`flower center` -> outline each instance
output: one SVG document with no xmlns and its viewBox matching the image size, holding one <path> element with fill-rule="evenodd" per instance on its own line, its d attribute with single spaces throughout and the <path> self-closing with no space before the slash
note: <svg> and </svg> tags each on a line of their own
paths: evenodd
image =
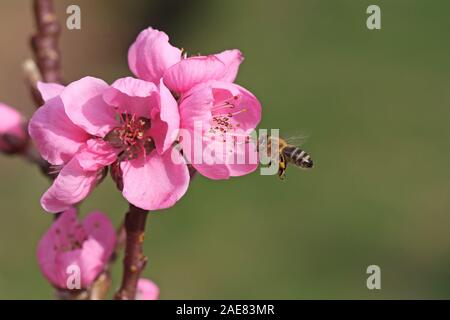
<svg viewBox="0 0 450 320">
<path fill-rule="evenodd" d="M 154 143 L 152 139 L 147 133 L 151 126 L 151 122 L 149 119 L 142 117 L 138 117 L 135 115 L 121 114 L 117 117 L 121 126 L 115 128 L 105 136 L 104 140 L 110 143 L 113 147 L 121 150 L 118 156 L 118 161 L 136 159 L 138 156 L 150 153 L 154 148 Z"/>
<path fill-rule="evenodd" d="M 232 119 L 237 115 L 246 112 L 246 108 L 241 108 L 235 103 L 238 99 L 237 95 L 233 97 L 215 104 L 211 110 L 212 112 L 211 126 L 208 132 L 210 136 L 219 136 L 219 138 L 225 139 L 227 135 L 233 136 L 237 128 L 241 125 Z"/>
<path fill-rule="evenodd" d="M 86 235 L 85 231 L 80 223 L 76 223 L 74 227 L 67 231 L 56 228 L 55 231 L 56 238 L 55 241 L 54 250 L 60 252 L 66 252 L 71 251 L 82 248 L 83 244 L 87 239 L 87 235 Z"/>
</svg>

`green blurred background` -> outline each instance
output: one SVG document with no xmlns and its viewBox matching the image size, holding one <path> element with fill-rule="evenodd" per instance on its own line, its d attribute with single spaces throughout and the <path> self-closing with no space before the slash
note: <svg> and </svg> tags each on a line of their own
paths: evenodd
<svg viewBox="0 0 450 320">
<path fill-rule="evenodd" d="M 192 53 L 213 53 L 228 48 L 238 48 L 246 55 L 237 82 L 254 92 L 263 104 L 262 128 L 280 128 L 283 135 L 309 134 L 306 149 L 314 156 L 316 168 L 308 173 L 290 167 L 286 181 L 280 181 L 274 176 L 261 176 L 257 173 L 228 181 L 213 181 L 197 176 L 186 195 L 174 208 L 150 215 L 144 249 L 150 260 L 145 275 L 160 285 L 162 299 L 245 299 L 450 298 L 450 156 L 448 130 L 450 114 L 450 2 L 443 0 L 349 1 L 319 0 L 147 1 L 89 1 L 66 0 L 55 3 L 63 23 L 68 4 L 78 4 L 82 11 L 82 31 L 62 30 L 63 76 L 70 81 L 89 74 L 110 81 L 129 74 L 126 57 L 128 47 L 140 30 L 150 25 L 168 32 L 173 44 Z M 40 274 L 35 257 L 35 245 L 52 220 L 39 206 L 39 199 L 49 182 L 33 167 L 17 159 L 0 156 L 0 299 L 53 298 L 52 290 Z M 16 106 L 29 116 L 34 108 L 22 78 L 20 65 L 30 54 L 26 41 L 33 28 L 29 1 L 9 1 L 0 2 L 0 38 L 3 44 L 0 62 L 0 100 Z M 118 226 L 126 209 L 126 203 L 108 178 L 81 207 L 82 215 L 97 209 L 107 212 Z M 382 30 L 372 32 L 366 28 L 366 8 L 370 3 L 381 6 Z M 382 290 L 369 291 L 366 286 L 366 267 L 372 264 L 380 265 L 382 273 Z M 119 262 L 114 269 L 114 288 L 118 288 L 121 266 Z"/>
</svg>

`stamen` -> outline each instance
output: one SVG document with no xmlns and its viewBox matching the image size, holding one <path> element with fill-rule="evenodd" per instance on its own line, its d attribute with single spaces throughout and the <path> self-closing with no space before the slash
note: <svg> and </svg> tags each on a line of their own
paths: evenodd
<svg viewBox="0 0 450 320">
<path fill-rule="evenodd" d="M 233 113 L 228 113 L 228 117 L 230 117 L 230 118 L 234 116 L 248 111 L 246 110 L 248 109 L 244 108 L 242 109 L 237 111 Z"/>
<path fill-rule="evenodd" d="M 239 98 L 239 96 L 235 95 L 237 96 L 233 96 L 222 101 L 217 102 L 211 110 L 212 111 L 216 111 L 225 108 L 235 108 L 235 103 Z"/>
<path fill-rule="evenodd" d="M 217 111 L 228 108 L 235 108 L 235 105 L 228 102 L 218 105 L 216 105 L 210 110 L 214 112 Z"/>
</svg>

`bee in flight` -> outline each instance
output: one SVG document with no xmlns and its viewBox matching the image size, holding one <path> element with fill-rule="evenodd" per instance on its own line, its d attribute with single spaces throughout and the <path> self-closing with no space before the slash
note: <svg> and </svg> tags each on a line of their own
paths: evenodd
<svg viewBox="0 0 450 320">
<path fill-rule="evenodd" d="M 308 153 L 297 146 L 289 143 L 287 139 L 277 138 L 270 136 L 263 136 L 260 140 L 260 146 L 265 145 L 264 151 L 268 157 L 273 157 L 278 156 L 278 175 L 280 179 L 284 179 L 288 163 L 290 163 L 300 168 L 305 169 L 311 169 L 313 166 L 313 162 L 310 155 Z M 278 152 L 272 152 L 272 146 L 278 147 Z M 276 161 L 277 159 L 271 159 Z M 271 164 L 269 162 L 269 167 Z"/>
</svg>

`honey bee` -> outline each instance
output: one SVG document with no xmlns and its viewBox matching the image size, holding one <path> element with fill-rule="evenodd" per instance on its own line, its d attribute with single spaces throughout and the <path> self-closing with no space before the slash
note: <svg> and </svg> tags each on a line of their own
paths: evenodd
<svg viewBox="0 0 450 320">
<path fill-rule="evenodd" d="M 310 155 L 308 153 L 297 146 L 290 143 L 286 140 L 281 138 L 277 138 L 270 136 L 262 137 L 260 140 L 260 146 L 265 144 L 265 151 L 268 157 L 277 156 L 278 158 L 278 174 L 279 178 L 283 180 L 285 176 L 288 163 L 290 163 L 300 168 L 305 169 L 311 169 L 313 166 L 313 162 Z M 278 152 L 273 154 L 271 150 L 272 146 L 278 146 Z"/>
</svg>

